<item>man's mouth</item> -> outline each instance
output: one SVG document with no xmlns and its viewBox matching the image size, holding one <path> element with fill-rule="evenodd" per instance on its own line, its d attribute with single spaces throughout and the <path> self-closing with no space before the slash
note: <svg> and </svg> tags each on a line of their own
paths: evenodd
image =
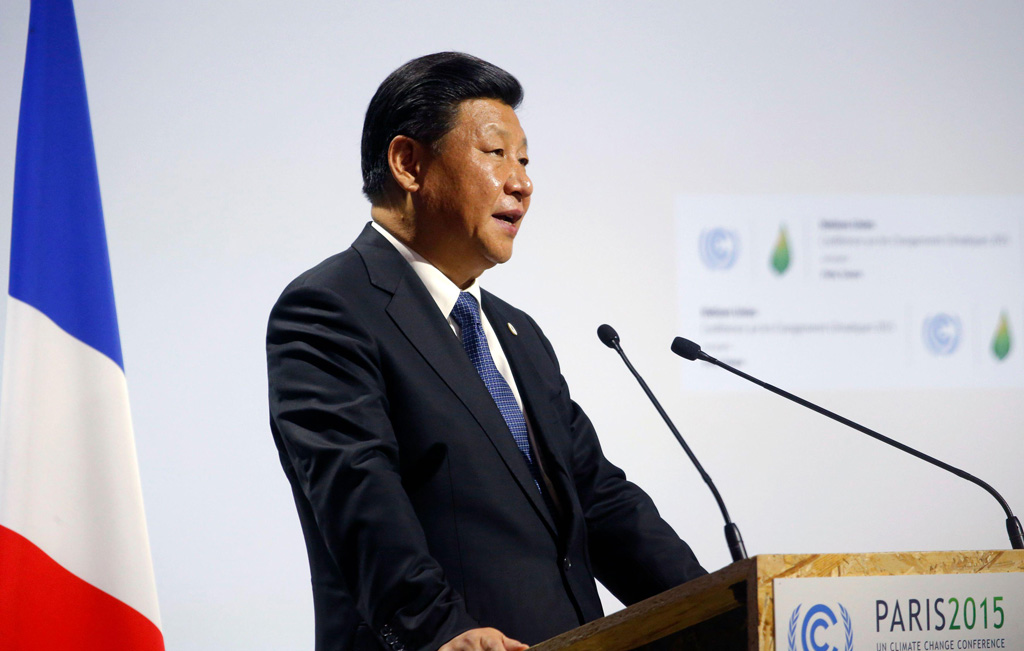
<svg viewBox="0 0 1024 651">
<path fill-rule="evenodd" d="M 515 224 L 522 218 L 522 211 L 515 210 L 501 213 L 493 214 L 492 217 L 510 224 Z"/>
</svg>

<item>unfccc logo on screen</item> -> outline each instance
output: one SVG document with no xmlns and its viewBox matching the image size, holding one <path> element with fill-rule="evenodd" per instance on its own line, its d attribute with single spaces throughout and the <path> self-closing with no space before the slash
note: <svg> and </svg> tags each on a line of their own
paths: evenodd
<svg viewBox="0 0 1024 651">
<path fill-rule="evenodd" d="M 722 228 L 716 228 L 703 231 L 700 236 L 699 249 L 700 258 L 706 267 L 713 270 L 723 270 L 731 268 L 737 259 L 739 248 L 739 239 L 736 233 Z"/>
<path fill-rule="evenodd" d="M 955 352 L 961 339 L 962 329 L 960 320 L 955 316 L 943 313 L 939 313 L 925 319 L 923 327 L 923 338 L 926 346 L 934 355 L 947 356 Z"/>
<path fill-rule="evenodd" d="M 839 628 L 839 620 L 832 608 L 824 604 L 812 605 L 801 618 L 802 604 L 798 605 L 791 615 L 788 628 L 788 651 L 840 651 L 838 644 L 842 644 L 844 651 L 853 651 L 853 628 L 850 615 L 843 605 L 837 603 L 843 627 Z"/>
</svg>

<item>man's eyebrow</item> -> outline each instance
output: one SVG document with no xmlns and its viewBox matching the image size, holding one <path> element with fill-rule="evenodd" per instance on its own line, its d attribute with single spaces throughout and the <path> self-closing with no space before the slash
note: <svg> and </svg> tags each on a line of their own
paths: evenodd
<svg viewBox="0 0 1024 651">
<path fill-rule="evenodd" d="M 489 124 L 484 127 L 484 131 L 493 131 L 502 137 L 507 137 L 510 132 L 509 130 L 499 126 L 496 124 Z M 528 146 L 527 138 L 525 134 L 520 144 L 524 147 Z"/>
</svg>

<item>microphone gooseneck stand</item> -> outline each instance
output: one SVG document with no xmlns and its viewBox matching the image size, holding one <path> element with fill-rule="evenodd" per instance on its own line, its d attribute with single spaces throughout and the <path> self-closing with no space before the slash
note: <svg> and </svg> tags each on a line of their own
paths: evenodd
<svg viewBox="0 0 1024 651">
<path fill-rule="evenodd" d="M 598 336 L 605 345 L 616 350 L 630 371 L 636 379 L 683 449 L 699 473 L 703 480 L 709 487 L 719 507 L 726 524 L 724 529 L 727 543 L 733 562 L 746 559 L 747 555 L 739 528 L 731 519 L 723 500 L 717 488 L 683 438 L 646 383 L 630 362 L 621 347 L 617 333 L 611 326 L 605 324 L 598 327 Z"/>
<path fill-rule="evenodd" d="M 1014 516 L 1009 506 L 1002 496 L 989 484 L 969 473 L 946 463 L 810 402 L 749 375 L 703 352 L 698 344 L 678 336 L 673 342 L 671 348 L 674 353 L 690 361 L 699 360 L 715 365 L 783 397 L 878 440 L 952 473 L 983 488 L 998 501 L 1007 516 L 1006 528 L 1013 549 L 1024 549 L 1024 530 L 1018 518 Z"/>
</svg>

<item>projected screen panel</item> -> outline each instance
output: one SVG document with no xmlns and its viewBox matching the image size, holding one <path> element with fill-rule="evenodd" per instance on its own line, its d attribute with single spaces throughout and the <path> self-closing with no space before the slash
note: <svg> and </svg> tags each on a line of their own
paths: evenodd
<svg viewBox="0 0 1024 651">
<path fill-rule="evenodd" d="M 680 330 L 714 357 L 752 373 L 770 370 L 768 381 L 793 389 L 978 388 L 1024 388 L 1024 361 L 1018 349 L 1024 312 L 1024 197 L 680 196 L 676 203 Z M 736 386 L 733 378 L 704 364 L 699 371 L 688 365 L 683 369 L 683 386 L 689 390 L 718 391 Z"/>
</svg>

